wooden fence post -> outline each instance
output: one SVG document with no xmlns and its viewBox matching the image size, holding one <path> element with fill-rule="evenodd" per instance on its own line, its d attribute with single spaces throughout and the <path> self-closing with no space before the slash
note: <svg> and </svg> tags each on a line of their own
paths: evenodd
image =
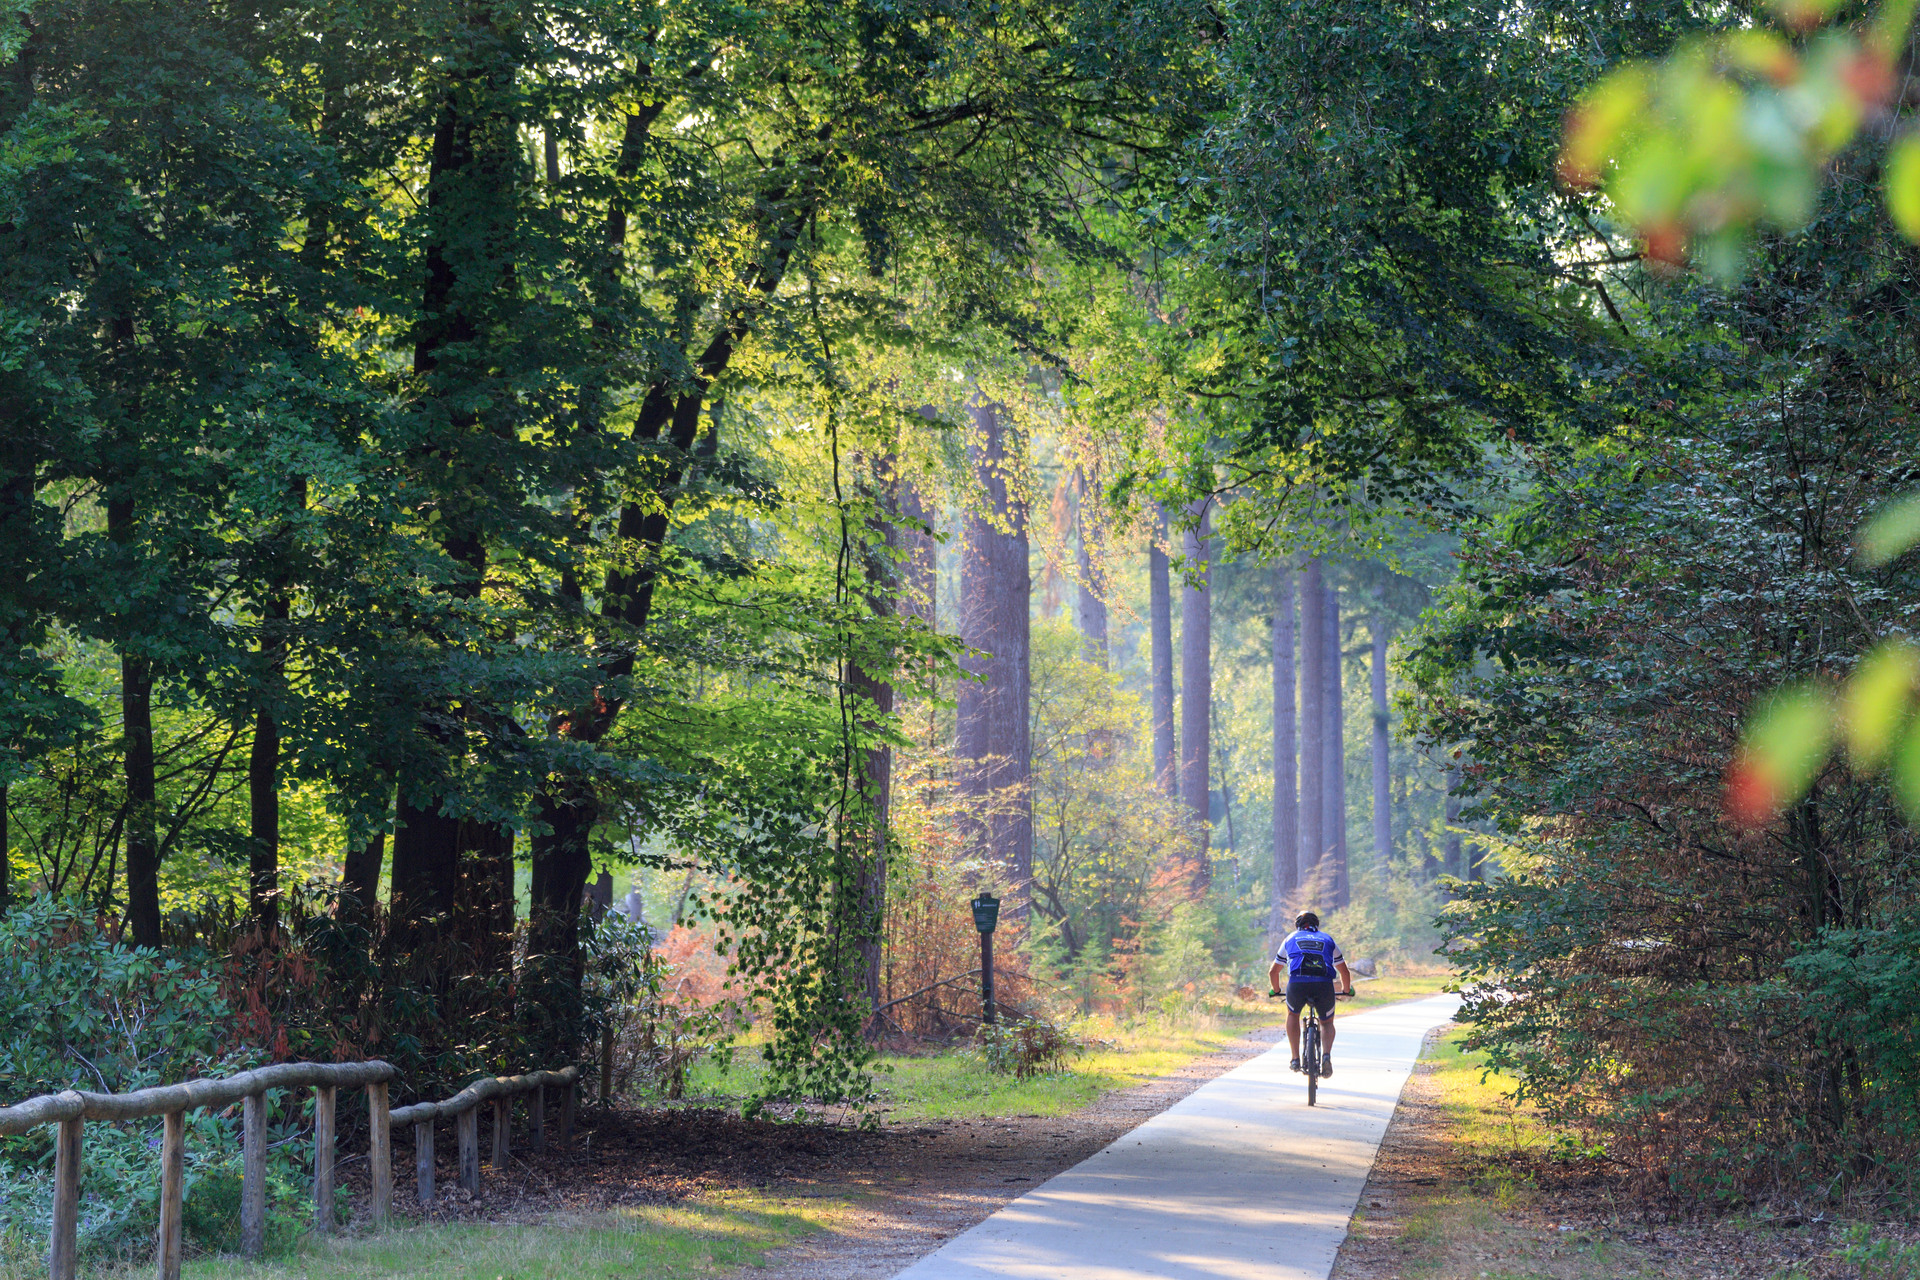
<svg viewBox="0 0 1920 1280">
<path fill-rule="evenodd" d="M 435 1190 L 434 1146 L 434 1123 L 431 1119 L 414 1123 L 414 1144 L 417 1191 L 419 1202 L 424 1209 L 433 1203 Z"/>
<path fill-rule="evenodd" d="M 600 1082 L 599 1097 L 602 1105 L 609 1105 L 612 1099 L 615 1039 L 613 1027 L 610 1025 L 603 1030 L 600 1072 Z"/>
<path fill-rule="evenodd" d="M 336 1108 L 337 1092 L 333 1085 L 321 1085 L 314 1088 L 314 1156 L 313 1167 L 314 1229 L 323 1234 L 332 1232 L 335 1225 L 335 1203 Z"/>
<path fill-rule="evenodd" d="M 182 1261 L 184 1170 L 184 1111 L 165 1113 L 161 1157 L 161 1186 L 156 1257 L 159 1280 L 180 1280 Z"/>
<path fill-rule="evenodd" d="M 544 1115 L 545 1111 L 545 1085 L 538 1085 L 531 1091 L 529 1103 L 529 1118 L 530 1146 L 535 1153 L 545 1153 Z"/>
<path fill-rule="evenodd" d="M 478 1195 L 480 1186 L 476 1104 L 460 1112 L 456 1118 L 456 1127 L 458 1142 L 459 1184 L 472 1195 Z"/>
<path fill-rule="evenodd" d="M 240 1210 L 240 1252 L 250 1259 L 263 1255 L 265 1243 L 266 1192 L 265 1179 L 266 1172 L 265 1131 L 266 1096 L 262 1093 L 248 1094 L 243 1101 L 243 1181 Z"/>
<path fill-rule="evenodd" d="M 384 1081 L 367 1086 L 370 1118 L 370 1147 L 369 1154 L 371 1181 L 372 1215 L 376 1227 L 383 1227 L 390 1221 L 392 1202 L 391 1132 L 388 1084 Z"/>
<path fill-rule="evenodd" d="M 77 1233 L 81 1164 L 81 1144 L 83 1120 L 77 1118 L 59 1121 L 56 1142 L 55 1185 L 49 1263 L 50 1280 L 74 1280 L 77 1261 Z"/>
<path fill-rule="evenodd" d="M 509 1153 L 510 1140 L 511 1102 L 510 1096 L 495 1099 L 493 1106 L 492 1144 L 490 1162 L 496 1173 L 504 1171 Z"/>
</svg>

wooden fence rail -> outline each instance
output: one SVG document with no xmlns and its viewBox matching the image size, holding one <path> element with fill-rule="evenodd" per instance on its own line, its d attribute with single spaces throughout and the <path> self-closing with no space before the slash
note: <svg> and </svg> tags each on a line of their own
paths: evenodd
<svg viewBox="0 0 1920 1280">
<path fill-rule="evenodd" d="M 453 1118 L 461 1136 L 460 1185 L 478 1192 L 477 1108 L 493 1103 L 493 1167 L 502 1171 L 508 1154 L 511 1100 L 531 1092 L 529 1131 L 535 1151 L 545 1147 L 544 1102 L 547 1087 L 563 1087 L 562 1140 L 572 1136 L 578 1068 L 478 1080 L 447 1101 L 388 1110 L 389 1083 L 399 1074 L 388 1062 L 296 1063 L 274 1065 L 220 1079 L 201 1079 L 114 1095 L 69 1090 L 0 1108 L 0 1135 L 17 1135 L 43 1124 L 56 1124 L 55 1193 L 49 1256 L 50 1280 L 72 1280 L 76 1273 L 82 1130 L 86 1121 L 120 1122 L 162 1116 L 161 1193 L 156 1259 L 159 1280 L 180 1280 L 186 1110 L 242 1105 L 243 1168 L 241 1206 L 241 1251 L 257 1258 L 264 1250 L 266 1219 L 266 1092 L 307 1087 L 314 1089 L 313 1227 L 324 1233 L 334 1228 L 336 1117 L 337 1090 L 365 1087 L 370 1107 L 369 1159 L 374 1223 L 381 1226 L 390 1218 L 392 1201 L 391 1132 L 395 1125 L 414 1124 L 417 1183 L 422 1205 L 433 1199 L 433 1122 Z"/>
</svg>

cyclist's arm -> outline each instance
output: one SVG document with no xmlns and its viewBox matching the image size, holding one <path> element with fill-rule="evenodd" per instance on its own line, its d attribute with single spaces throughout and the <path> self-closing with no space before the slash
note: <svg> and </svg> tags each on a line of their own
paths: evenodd
<svg viewBox="0 0 1920 1280">
<path fill-rule="evenodd" d="M 1336 970 L 1344 983 L 1345 993 L 1351 996 L 1354 992 L 1354 982 L 1350 971 L 1343 959 L 1335 963 Z"/>
<path fill-rule="evenodd" d="M 1283 970 L 1282 964 L 1277 960 L 1271 964 L 1269 972 L 1270 987 L 1273 992 L 1278 993 L 1282 990 L 1281 983 L 1281 977 Z"/>
</svg>

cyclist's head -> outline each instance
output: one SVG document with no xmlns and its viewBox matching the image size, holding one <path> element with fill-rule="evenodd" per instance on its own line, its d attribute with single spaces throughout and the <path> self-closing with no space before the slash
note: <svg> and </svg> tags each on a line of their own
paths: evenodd
<svg viewBox="0 0 1920 1280">
<path fill-rule="evenodd" d="M 1320 923 L 1318 915 L 1311 911 L 1299 913 L 1294 922 L 1296 929 L 1318 930 Z"/>
</svg>

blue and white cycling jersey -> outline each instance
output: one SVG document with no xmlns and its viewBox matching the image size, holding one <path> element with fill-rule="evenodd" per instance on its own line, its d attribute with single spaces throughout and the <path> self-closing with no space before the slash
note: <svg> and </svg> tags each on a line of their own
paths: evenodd
<svg viewBox="0 0 1920 1280">
<path fill-rule="evenodd" d="M 1312 930 L 1295 930 L 1283 940 L 1274 960 L 1287 966 L 1289 980 L 1306 982 L 1333 981 L 1336 976 L 1335 965 L 1344 961 L 1343 953 L 1328 933 Z"/>
</svg>

